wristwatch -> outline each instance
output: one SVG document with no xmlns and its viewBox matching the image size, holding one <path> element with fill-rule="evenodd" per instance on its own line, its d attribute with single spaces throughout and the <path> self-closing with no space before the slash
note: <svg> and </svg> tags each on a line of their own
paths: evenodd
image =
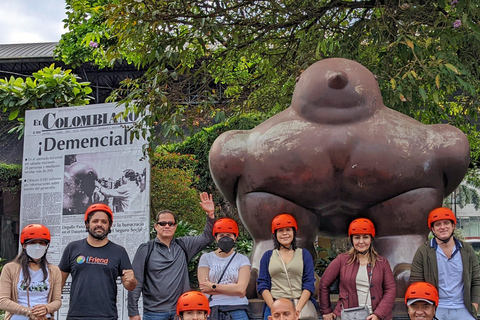
<svg viewBox="0 0 480 320">
<path fill-rule="evenodd" d="M 213 284 L 212 287 L 213 290 L 215 291 L 217 287 L 217 285 L 215 284 Z"/>
</svg>

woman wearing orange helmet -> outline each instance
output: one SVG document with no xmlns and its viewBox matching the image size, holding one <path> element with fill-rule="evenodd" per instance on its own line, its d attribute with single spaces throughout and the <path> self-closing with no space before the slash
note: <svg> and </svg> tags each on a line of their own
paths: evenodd
<svg viewBox="0 0 480 320">
<path fill-rule="evenodd" d="M 214 320 L 223 319 L 229 315 L 231 319 L 238 320 L 248 320 L 248 300 L 245 296 L 247 287 L 250 279 L 251 264 L 248 258 L 234 250 L 235 242 L 239 234 L 238 224 L 230 218 L 221 218 L 215 222 L 212 233 L 217 243 L 218 248 L 214 252 L 206 253 L 202 255 L 199 262 L 197 275 L 201 291 L 209 297 L 210 306 L 212 309 L 210 319 Z"/>
<path fill-rule="evenodd" d="M 342 309 L 367 306 L 369 315 L 366 320 L 389 320 L 393 318 L 392 312 L 395 300 L 396 288 L 394 277 L 387 259 L 378 255 L 373 245 L 373 241 L 376 235 L 374 225 L 369 219 L 361 218 L 353 220 L 349 227 L 348 234 L 352 243 L 352 248 L 346 253 L 338 255 L 329 265 L 321 278 L 319 291 L 320 309 L 324 320 L 331 320 L 341 316 Z M 337 278 L 339 278 L 339 299 L 334 311 L 331 307 L 329 289 Z"/>
<path fill-rule="evenodd" d="M 210 314 L 209 302 L 205 295 L 197 291 L 189 291 L 182 294 L 179 298 L 177 302 L 176 313 L 180 320 L 206 320 L 208 315 Z"/>
<path fill-rule="evenodd" d="M 304 307 L 309 310 L 313 318 L 319 319 L 316 313 L 316 302 L 312 299 L 315 289 L 314 263 L 311 254 L 305 249 L 297 248 L 296 239 L 298 228 L 295 218 L 289 214 L 280 214 L 273 218 L 271 226 L 274 249 L 265 252 L 260 262 L 259 275 L 257 281 L 257 290 L 262 296 L 265 302 L 264 313 L 264 320 L 267 320 L 269 315 L 271 315 L 271 308 L 274 300 L 282 298 L 293 299 L 298 299 L 296 306 L 296 311 L 301 312 Z"/>
<path fill-rule="evenodd" d="M 52 314 L 61 307 L 61 274 L 59 268 L 47 262 L 46 255 L 51 239 L 50 233 L 47 227 L 40 224 L 29 224 L 22 230 L 20 240 L 21 240 L 22 250 L 15 260 L 5 265 L 0 276 L 0 309 L 6 311 L 5 320 L 38 319 L 50 318 Z"/>
<path fill-rule="evenodd" d="M 407 290 L 405 294 L 405 302 L 407 306 L 408 314 L 411 320 L 430 320 L 437 319 L 435 316 L 436 307 L 438 306 L 439 298 L 438 291 L 434 286 L 429 283 L 425 282 L 417 282 L 410 285 Z"/>
</svg>

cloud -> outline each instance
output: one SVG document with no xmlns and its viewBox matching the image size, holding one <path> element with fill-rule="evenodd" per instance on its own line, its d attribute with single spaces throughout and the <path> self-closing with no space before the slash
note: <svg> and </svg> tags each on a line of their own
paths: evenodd
<svg viewBox="0 0 480 320">
<path fill-rule="evenodd" d="M 43 42 L 52 42 L 59 41 L 62 34 L 65 32 L 62 20 L 66 18 L 65 9 L 65 0 L 16 0 L 12 1 L 0 1 L 0 30 L 3 30 L 0 34 L 0 44 L 28 43 Z"/>
</svg>

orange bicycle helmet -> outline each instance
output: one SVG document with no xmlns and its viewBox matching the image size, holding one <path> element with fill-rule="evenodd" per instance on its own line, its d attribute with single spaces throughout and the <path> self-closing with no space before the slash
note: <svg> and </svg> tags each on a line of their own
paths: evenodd
<svg viewBox="0 0 480 320">
<path fill-rule="evenodd" d="M 439 299 L 439 295 L 437 289 L 432 284 L 425 282 L 417 282 L 410 285 L 406 291 L 405 296 L 405 304 L 408 304 L 408 300 L 413 299 L 424 300 L 433 302 L 435 306 L 438 306 Z"/>
<path fill-rule="evenodd" d="M 20 240 L 22 245 L 32 240 L 44 240 L 48 243 L 50 243 L 51 239 L 51 235 L 48 228 L 46 226 L 39 224 L 30 224 L 23 228 L 23 229 L 21 233 Z"/>
<path fill-rule="evenodd" d="M 176 311 L 179 316 L 181 312 L 198 310 L 207 312 L 207 314 L 211 314 L 210 313 L 209 303 L 207 297 L 203 293 L 196 291 L 189 291 L 182 294 L 179 298 L 177 302 L 177 307 Z"/>
<path fill-rule="evenodd" d="M 348 235 L 349 237 L 353 235 L 364 234 L 370 234 L 374 239 L 375 237 L 375 229 L 374 225 L 371 220 L 370 220 L 366 218 L 360 218 L 354 220 L 350 223 L 348 231 Z"/>
<path fill-rule="evenodd" d="M 112 211 L 109 206 L 102 203 L 97 203 L 89 206 L 85 213 L 84 220 L 86 223 L 88 219 L 88 215 L 92 212 L 97 211 L 102 211 L 109 215 L 111 219 L 111 220 L 113 224 L 113 215 Z"/>
<path fill-rule="evenodd" d="M 441 220 L 448 220 L 452 221 L 455 226 L 457 223 L 455 215 L 450 209 L 444 207 L 440 207 L 435 209 L 431 211 L 428 217 L 428 225 L 429 229 L 432 228 L 434 222 Z"/>
<path fill-rule="evenodd" d="M 283 213 L 285 214 L 280 214 L 274 217 L 271 224 L 272 234 L 274 234 L 276 230 L 283 228 L 290 227 L 291 227 L 298 232 L 298 228 L 297 223 L 294 217 L 289 214 Z"/>
<path fill-rule="evenodd" d="M 214 238 L 218 233 L 231 233 L 235 234 L 235 237 L 238 237 L 239 231 L 238 225 L 233 219 L 227 218 L 221 218 L 215 222 L 212 233 L 213 233 Z"/>
</svg>

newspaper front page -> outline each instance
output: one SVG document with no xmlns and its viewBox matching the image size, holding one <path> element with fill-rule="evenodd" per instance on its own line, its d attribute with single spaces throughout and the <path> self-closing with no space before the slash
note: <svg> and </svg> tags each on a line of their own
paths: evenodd
<svg viewBox="0 0 480 320">
<path fill-rule="evenodd" d="M 123 111 L 122 107 L 112 103 L 85 106 L 27 111 L 25 121 L 25 130 L 20 219 L 22 228 L 30 223 L 40 223 L 46 225 L 50 230 L 52 237 L 47 257 L 51 263 L 58 264 L 65 246 L 72 241 L 88 237 L 84 223 L 84 211 L 93 203 L 105 203 L 113 210 L 114 221 L 111 233 L 107 236 L 110 240 L 126 248 L 131 260 L 140 244 L 148 240 L 149 224 L 150 167 L 147 159 L 143 159 L 142 146 L 146 141 L 142 139 L 131 139 L 127 128 L 140 119 L 130 113 L 126 119 L 117 119 L 116 115 Z M 126 311 L 126 292 L 118 278 L 118 288 L 117 304 L 119 319 L 128 319 Z M 62 307 L 55 319 L 65 319 L 68 310 L 70 281 L 70 276 L 62 293 Z"/>
</svg>

